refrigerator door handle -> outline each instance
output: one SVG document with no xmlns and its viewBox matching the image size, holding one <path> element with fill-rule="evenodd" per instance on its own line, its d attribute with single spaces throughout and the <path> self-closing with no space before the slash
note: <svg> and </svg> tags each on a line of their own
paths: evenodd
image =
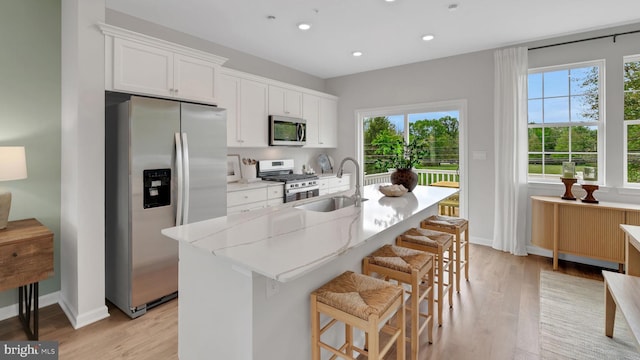
<svg viewBox="0 0 640 360">
<path fill-rule="evenodd" d="M 183 225 L 188 223 L 189 204 L 190 192 L 190 175 L 189 148 L 187 138 L 187 133 L 182 132 L 182 137 L 183 148 L 184 176 L 184 188 L 183 195 L 184 193 L 183 206 Z"/>
<path fill-rule="evenodd" d="M 176 158 L 176 162 L 177 182 L 177 195 L 176 218 L 176 226 L 182 225 L 183 221 L 183 215 L 182 211 L 183 207 L 183 188 L 184 184 L 183 177 L 183 159 L 182 142 L 181 138 L 180 133 L 175 133 Z"/>
</svg>

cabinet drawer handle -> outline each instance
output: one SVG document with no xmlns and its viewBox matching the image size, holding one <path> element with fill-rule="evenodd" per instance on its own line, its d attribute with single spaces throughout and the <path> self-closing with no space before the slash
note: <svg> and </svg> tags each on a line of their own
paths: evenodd
<svg viewBox="0 0 640 360">
<path fill-rule="evenodd" d="M 13 257 L 17 257 L 18 256 L 17 252 L 16 252 L 12 253 L 12 255 Z"/>
</svg>

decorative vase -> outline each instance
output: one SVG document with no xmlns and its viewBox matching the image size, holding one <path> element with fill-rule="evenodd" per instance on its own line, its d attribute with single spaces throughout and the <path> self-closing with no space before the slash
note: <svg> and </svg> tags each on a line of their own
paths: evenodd
<svg viewBox="0 0 640 360">
<path fill-rule="evenodd" d="M 410 192 L 417 186 L 418 182 L 418 175 L 410 169 L 396 169 L 390 176 L 391 183 L 395 185 L 403 185 Z"/>
</svg>

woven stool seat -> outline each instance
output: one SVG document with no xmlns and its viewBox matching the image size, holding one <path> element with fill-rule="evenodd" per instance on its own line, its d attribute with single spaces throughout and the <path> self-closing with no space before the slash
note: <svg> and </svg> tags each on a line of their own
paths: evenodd
<svg viewBox="0 0 640 360">
<path fill-rule="evenodd" d="M 420 227 L 424 229 L 445 232 L 454 235 L 454 246 L 453 257 L 455 265 L 456 292 L 460 292 L 461 274 L 462 267 L 464 268 L 465 278 L 469 282 L 469 225 L 468 220 L 463 218 L 437 215 L 433 215 L 422 221 Z M 464 239 L 461 237 L 464 232 Z"/>
<path fill-rule="evenodd" d="M 446 227 L 452 229 L 459 228 L 464 226 L 468 224 L 468 220 L 463 218 L 446 216 L 440 215 L 433 215 L 423 221 L 426 224 L 437 225 L 442 227 Z"/>
<path fill-rule="evenodd" d="M 382 280 L 348 271 L 347 271 L 315 291 L 318 301 L 327 305 L 360 318 L 366 320 L 372 315 L 380 316 L 393 302 L 402 291 L 402 289 Z"/>
<path fill-rule="evenodd" d="M 367 275 L 377 274 L 387 280 L 393 280 L 401 284 L 409 285 L 410 289 L 405 285 L 405 289 L 410 296 L 410 305 L 406 307 L 410 314 L 409 319 L 411 332 L 408 338 L 411 344 L 411 360 L 419 360 L 420 334 L 427 328 L 429 344 L 433 342 L 433 318 L 434 298 L 433 294 L 434 270 L 434 255 L 426 252 L 393 245 L 385 245 L 363 259 L 363 273 Z M 421 305 L 425 301 L 427 312 L 421 312 Z"/>
<path fill-rule="evenodd" d="M 379 279 L 347 271 L 333 279 L 310 294 L 312 360 L 319 360 L 326 357 L 320 351 L 324 350 L 330 352 L 333 359 L 338 358 L 353 360 L 354 351 L 367 356 L 371 360 L 382 360 L 395 343 L 397 360 L 405 359 L 405 324 L 404 291 L 401 287 Z M 323 342 L 322 335 L 338 323 L 344 323 L 344 344 L 335 347 L 335 333 L 328 337 L 331 343 Z M 357 346 L 354 341 L 353 330 L 354 326 L 366 333 L 366 340 L 364 348 Z M 321 326 L 320 317 L 321 313 L 331 319 L 326 325 Z M 389 335 L 381 340 L 379 332 L 384 332 Z M 386 319 L 395 319 L 396 324 L 394 325 Z"/>
<path fill-rule="evenodd" d="M 432 260 L 433 256 L 424 252 L 392 245 L 385 245 L 368 256 L 369 263 L 385 267 L 409 274 L 413 269 L 417 270 L 421 269 Z"/>
<path fill-rule="evenodd" d="M 404 241 L 434 248 L 441 246 L 445 248 L 449 248 L 453 239 L 451 235 L 441 232 L 417 228 L 412 228 L 401 235 Z"/>
</svg>

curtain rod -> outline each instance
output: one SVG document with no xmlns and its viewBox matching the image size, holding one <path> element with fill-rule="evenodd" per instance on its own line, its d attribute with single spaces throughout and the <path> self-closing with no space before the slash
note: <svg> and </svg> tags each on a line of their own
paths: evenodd
<svg viewBox="0 0 640 360">
<path fill-rule="evenodd" d="M 552 47 L 570 44 L 588 41 L 606 38 L 613 37 L 613 41 L 615 44 L 617 36 L 627 35 L 629 34 L 640 33 L 640 30 L 636 30 L 634 31 L 630 31 L 626 32 L 600 36 L 583 39 L 553 44 L 541 46 L 530 48 L 527 50 L 534 50 Z"/>
</svg>

